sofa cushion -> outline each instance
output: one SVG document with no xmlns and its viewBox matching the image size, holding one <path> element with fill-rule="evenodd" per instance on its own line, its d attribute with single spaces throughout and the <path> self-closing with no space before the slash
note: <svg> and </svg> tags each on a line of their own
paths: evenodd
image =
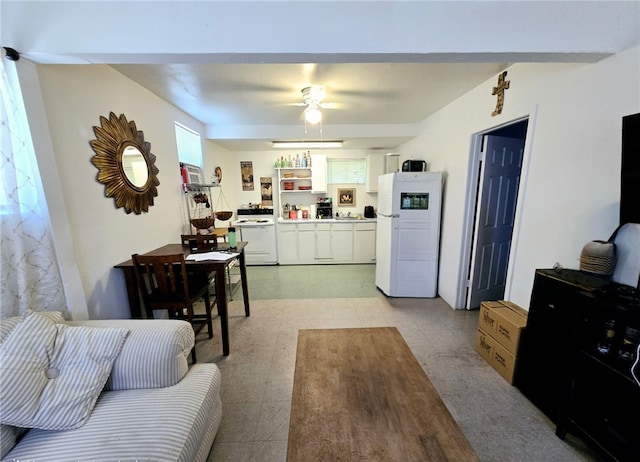
<svg viewBox="0 0 640 462">
<path fill-rule="evenodd" d="M 51 461 L 53 454 L 56 461 L 166 461 L 205 462 L 220 424 L 222 415 L 222 405 L 219 397 L 221 382 L 220 372 L 216 364 L 194 364 L 184 379 L 174 386 L 162 388 L 113 391 L 107 391 L 102 394 L 86 424 L 78 429 L 61 432 L 52 432 L 35 429 L 29 431 L 7 456 L 7 461 Z"/>
<path fill-rule="evenodd" d="M 91 413 L 96 401 L 110 374 L 113 362 L 119 353 L 129 330 L 121 328 L 72 327 L 61 323 L 49 313 L 33 312 L 24 316 L 5 338 L 0 349 L 0 400 L 2 404 L 0 423 L 13 426 L 54 430 L 72 429 L 82 426 Z"/>
<path fill-rule="evenodd" d="M 194 330 L 190 323 L 180 320 L 171 320 L 131 319 L 119 320 L 96 320 L 68 321 L 67 325 L 94 327 L 121 327 L 129 329 L 129 334 L 118 357 L 114 362 L 110 378 L 105 386 L 105 390 L 115 390 L 164 387 L 175 385 L 184 377 L 189 368 L 188 359 L 194 344 Z"/>
</svg>

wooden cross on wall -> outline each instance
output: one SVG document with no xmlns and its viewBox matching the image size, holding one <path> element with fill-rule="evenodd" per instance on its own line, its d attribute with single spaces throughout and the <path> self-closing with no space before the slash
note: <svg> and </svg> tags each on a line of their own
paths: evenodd
<svg viewBox="0 0 640 462">
<path fill-rule="evenodd" d="M 490 115 L 495 116 L 501 114 L 503 108 L 504 100 L 504 94 L 505 90 L 509 88 L 510 82 L 505 80 L 508 71 L 504 71 L 499 75 L 498 80 L 498 84 L 495 88 L 493 86 L 492 95 L 497 95 L 497 99 L 496 106 L 494 110 Z"/>
</svg>

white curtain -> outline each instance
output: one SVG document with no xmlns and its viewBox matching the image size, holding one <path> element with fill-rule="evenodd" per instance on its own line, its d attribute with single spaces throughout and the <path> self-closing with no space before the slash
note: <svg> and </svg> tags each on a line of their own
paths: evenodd
<svg viewBox="0 0 640 462">
<path fill-rule="evenodd" d="M 64 292 L 53 244 L 48 211 L 43 192 L 32 142 L 26 119 L 25 109 L 20 91 L 16 89 L 15 64 L 0 58 L 1 81 L 0 86 L 0 182 L 2 186 L 0 193 L 0 229 L 1 239 L 0 258 L 1 301 L 0 310 L 1 317 L 14 316 L 30 311 L 62 311 L 68 316 Z"/>
</svg>

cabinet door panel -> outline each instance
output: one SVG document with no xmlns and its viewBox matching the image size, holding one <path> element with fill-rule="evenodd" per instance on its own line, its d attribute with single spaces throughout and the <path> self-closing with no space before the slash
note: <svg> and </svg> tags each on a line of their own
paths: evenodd
<svg viewBox="0 0 640 462">
<path fill-rule="evenodd" d="M 331 231 L 327 224 L 327 229 L 321 228 L 319 224 L 315 234 L 315 258 L 318 260 L 329 260 L 332 258 L 331 251 Z"/>
<path fill-rule="evenodd" d="M 313 227 L 298 227 L 298 247 L 299 263 L 313 263 L 315 258 L 315 248 L 316 244 L 315 237 L 315 231 Z"/>
<path fill-rule="evenodd" d="M 572 338 L 576 324 L 577 310 L 574 300 L 575 289 L 561 282 L 536 274 L 527 325 L 522 338 L 519 350 L 515 385 L 539 408 L 555 422 L 560 405 L 560 399 L 569 362 Z"/>
<path fill-rule="evenodd" d="M 351 262 L 353 259 L 353 229 L 352 225 L 345 225 L 337 224 L 332 226 L 331 237 L 331 250 L 332 256 L 335 261 L 346 261 Z"/>
<path fill-rule="evenodd" d="M 280 224 L 278 227 L 278 262 L 281 264 L 294 264 L 298 263 L 298 250 L 296 229 L 295 225 L 284 225 Z"/>
<path fill-rule="evenodd" d="M 376 234 L 375 225 L 372 230 L 371 228 L 362 229 L 356 224 L 354 235 L 354 253 L 353 257 L 355 262 L 366 263 L 374 262 L 376 257 L 375 253 L 376 247 Z"/>
</svg>

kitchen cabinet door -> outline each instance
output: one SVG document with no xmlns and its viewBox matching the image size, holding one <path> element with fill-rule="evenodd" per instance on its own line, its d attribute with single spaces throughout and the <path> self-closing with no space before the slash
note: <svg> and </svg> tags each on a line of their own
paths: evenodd
<svg viewBox="0 0 640 462">
<path fill-rule="evenodd" d="M 352 262 L 353 258 L 353 224 L 349 223 L 334 223 L 331 228 L 331 253 L 334 261 Z"/>
<path fill-rule="evenodd" d="M 298 258 L 297 230 L 295 224 L 278 224 L 278 260 L 279 264 L 297 264 L 299 259 Z"/>
<path fill-rule="evenodd" d="M 299 263 L 313 263 L 315 259 L 316 251 L 315 227 L 313 223 L 302 223 L 297 225 L 297 235 L 298 257 Z"/>
<path fill-rule="evenodd" d="M 331 241 L 331 224 L 318 223 L 316 227 L 315 234 L 315 260 L 332 260 Z"/>
<path fill-rule="evenodd" d="M 326 155 L 322 154 L 311 154 L 312 161 L 311 174 L 311 178 L 312 192 L 317 193 L 322 193 L 327 191 L 327 174 Z"/>
<path fill-rule="evenodd" d="M 378 191 L 378 176 L 385 173 L 385 157 L 383 154 L 375 153 L 371 153 L 366 156 L 367 165 L 365 185 L 367 193 L 374 193 Z"/>
<path fill-rule="evenodd" d="M 376 258 L 376 224 L 373 223 L 354 224 L 354 252 L 353 257 L 354 263 L 374 263 Z"/>
</svg>

